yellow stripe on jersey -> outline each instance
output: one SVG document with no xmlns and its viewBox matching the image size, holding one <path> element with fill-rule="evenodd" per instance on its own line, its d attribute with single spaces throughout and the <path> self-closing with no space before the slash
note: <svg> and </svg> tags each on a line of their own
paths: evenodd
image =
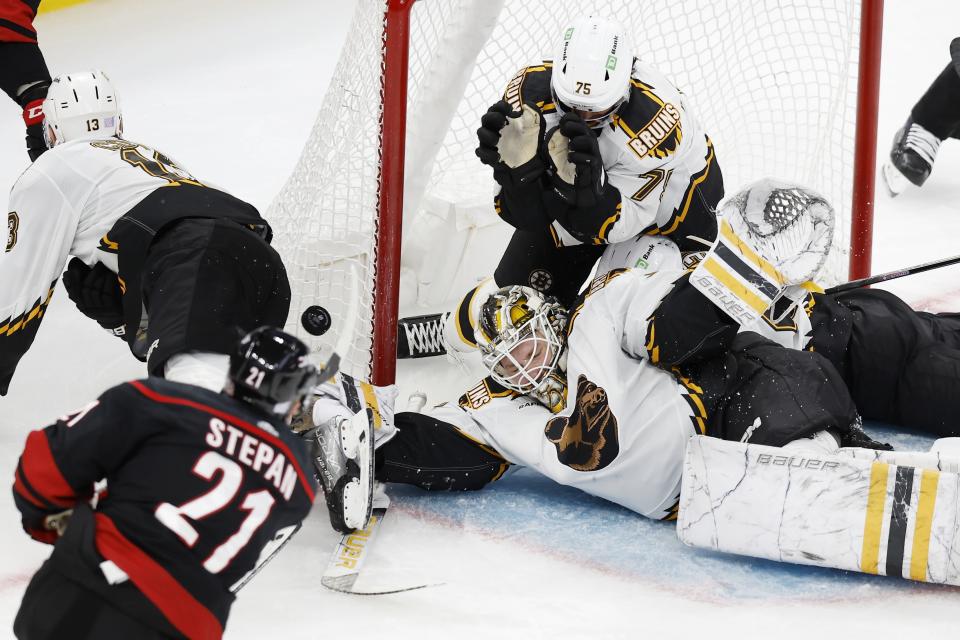
<svg viewBox="0 0 960 640">
<path fill-rule="evenodd" d="M 714 150 L 712 141 L 706 137 L 707 153 L 705 157 L 705 166 L 702 172 L 692 177 L 681 200 L 681 204 L 674 212 L 670 220 L 663 227 L 653 230 L 649 235 L 668 235 L 674 232 L 685 219 L 690 209 L 695 193 L 697 187 L 704 182 L 709 176 L 710 170 L 714 162 Z"/>
<path fill-rule="evenodd" d="M 910 577 L 915 580 L 922 581 L 927 581 L 927 565 L 933 517 L 939 480 L 939 472 L 931 469 L 924 469 L 922 473 L 913 539 L 910 566 Z"/>
<path fill-rule="evenodd" d="M 41 317 L 45 311 L 51 300 L 56 282 L 56 279 L 51 285 L 45 298 L 41 300 L 39 299 L 30 310 L 19 316 L 14 318 L 8 318 L 0 327 L 0 336 L 5 335 L 11 335 L 24 328 L 33 320 Z"/>
<path fill-rule="evenodd" d="M 593 244 L 595 245 L 608 244 L 607 234 L 609 233 L 611 227 L 620 219 L 622 207 L 622 202 L 618 202 L 615 209 L 615 213 L 606 219 L 601 226 L 597 234 L 597 237 L 593 239 Z"/>
<path fill-rule="evenodd" d="M 119 246 L 117 242 L 113 241 L 108 238 L 108 234 L 103 234 L 105 235 L 101 238 L 101 242 L 104 246 L 107 249 L 114 252 L 118 251 Z"/>
<path fill-rule="evenodd" d="M 888 477 L 890 465 L 878 462 L 874 462 L 872 466 L 863 535 L 863 542 L 860 561 L 861 569 L 864 573 L 878 574 L 879 556 L 884 510 L 887 494 Z"/>
<path fill-rule="evenodd" d="M 637 135 L 626 123 L 620 116 L 614 115 L 612 120 L 617 127 L 618 125 L 631 140 L 637 137 Z"/>
<path fill-rule="evenodd" d="M 555 246 L 555 247 L 559 248 L 563 246 L 560 238 L 558 233 L 552 224 L 547 227 Z"/>
<path fill-rule="evenodd" d="M 655 345 L 655 321 L 650 321 L 648 330 L 649 334 L 649 338 L 647 343 L 645 346 L 652 364 L 659 364 L 659 347 Z"/>
</svg>

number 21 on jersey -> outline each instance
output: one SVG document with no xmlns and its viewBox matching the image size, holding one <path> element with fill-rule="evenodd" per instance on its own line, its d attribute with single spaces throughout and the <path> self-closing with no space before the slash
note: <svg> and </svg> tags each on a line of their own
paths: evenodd
<svg viewBox="0 0 960 640">
<path fill-rule="evenodd" d="M 205 479 L 212 480 L 216 472 L 221 472 L 220 478 L 209 491 L 178 506 L 168 503 L 162 503 L 155 509 L 155 516 L 163 524 L 177 534 L 188 547 L 194 547 L 200 535 L 191 522 L 201 520 L 221 510 L 232 501 L 240 489 L 243 479 L 243 471 L 239 464 L 215 452 L 206 452 L 197 460 L 192 472 Z M 218 573 L 226 568 L 233 559 L 250 540 L 255 532 L 267 520 L 275 501 L 268 489 L 247 493 L 240 505 L 240 509 L 249 513 L 238 530 L 225 541 L 212 551 L 202 564 L 210 573 Z"/>
</svg>

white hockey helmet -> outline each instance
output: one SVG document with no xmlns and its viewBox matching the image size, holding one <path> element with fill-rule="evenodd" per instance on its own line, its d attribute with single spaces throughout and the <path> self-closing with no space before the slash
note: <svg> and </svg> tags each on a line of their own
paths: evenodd
<svg viewBox="0 0 960 640">
<path fill-rule="evenodd" d="M 592 127 L 600 126 L 609 120 L 619 107 L 629 98 L 631 77 L 634 60 L 634 51 L 627 31 L 618 22 L 591 15 L 579 18 L 565 28 L 553 60 L 551 87 L 557 108 L 563 112 L 576 111 Z"/>
<path fill-rule="evenodd" d="M 48 149 L 65 142 L 81 139 L 97 139 L 122 135 L 122 120 L 118 100 L 112 82 L 102 71 L 94 70 L 61 75 L 53 79 L 43 104 L 45 138 Z"/>
<path fill-rule="evenodd" d="M 557 367 L 563 354 L 565 343 L 564 338 L 568 315 L 562 305 L 553 298 L 546 298 L 534 289 L 523 286 L 511 286 L 500 289 L 491 295 L 482 306 L 476 336 L 484 365 L 494 379 L 505 387 L 523 393 L 529 393 L 537 389 Z"/>
</svg>

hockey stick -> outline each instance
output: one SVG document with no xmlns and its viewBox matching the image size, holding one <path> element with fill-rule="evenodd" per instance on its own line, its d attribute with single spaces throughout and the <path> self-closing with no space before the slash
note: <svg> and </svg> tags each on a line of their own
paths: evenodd
<svg viewBox="0 0 960 640">
<path fill-rule="evenodd" d="M 351 276 L 355 283 L 348 306 L 347 324 L 341 332 L 333 351 L 329 358 L 319 372 L 322 380 L 333 376 L 338 371 L 340 360 L 340 354 L 345 352 L 349 347 L 356 324 L 356 319 L 360 296 L 356 270 L 351 264 Z M 240 580 L 229 588 L 234 595 L 242 588 L 274 558 L 302 527 L 302 521 L 295 525 L 279 530 L 271 541 L 264 547 L 265 551 L 269 545 L 274 545 L 273 549 L 261 560 Z M 307 319 L 309 308 L 302 313 L 301 320 L 305 328 L 310 334 L 319 335 L 325 332 L 328 327 L 315 333 L 308 324 Z M 326 310 L 319 308 L 326 315 Z"/>
<path fill-rule="evenodd" d="M 234 595 L 243 587 L 269 563 L 283 548 L 300 529 L 302 526 L 302 522 L 295 525 L 279 530 L 274 537 L 264 548 L 264 551 L 270 545 L 274 545 L 274 548 L 260 561 L 240 580 L 229 588 Z"/>
<path fill-rule="evenodd" d="M 372 514 L 365 530 L 343 535 L 333 553 L 321 579 L 321 585 L 330 590 L 353 595 L 385 595 L 417 590 L 438 585 L 443 583 L 423 584 L 384 590 L 362 591 L 353 588 L 366 561 L 369 549 L 386 515 L 390 502 L 389 496 L 381 491 L 374 494 Z M 408 400 L 408 410 L 420 411 L 426 403 L 426 395 L 422 392 L 414 392 Z M 351 410 L 360 403 L 358 397 L 347 397 Z"/>
<path fill-rule="evenodd" d="M 960 263 L 960 255 L 947 258 L 919 265 L 872 276 L 840 284 L 826 289 L 825 293 L 832 294 L 891 280 L 918 273 Z"/>
</svg>

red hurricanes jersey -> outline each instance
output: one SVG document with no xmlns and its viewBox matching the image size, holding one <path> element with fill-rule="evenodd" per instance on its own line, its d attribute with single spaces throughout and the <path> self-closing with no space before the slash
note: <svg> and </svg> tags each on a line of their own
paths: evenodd
<svg viewBox="0 0 960 640">
<path fill-rule="evenodd" d="M 264 546 L 281 530 L 301 522 L 311 508 L 316 486 L 304 442 L 282 423 L 224 394 L 160 379 L 148 379 L 115 386 L 85 408 L 29 435 L 16 472 L 14 494 L 26 530 L 37 539 L 53 543 L 57 536 L 43 527 L 43 516 L 63 511 L 89 499 L 95 482 L 106 478 L 107 490 L 96 506 L 94 544 L 100 556 L 114 563 L 177 629 L 187 637 L 220 638 L 233 598 L 229 588 L 253 569 Z"/>
<path fill-rule="evenodd" d="M 33 21 L 36 15 L 40 0 L 0 0 L 0 42 L 22 42 L 37 43 L 37 35 L 33 25 Z"/>
</svg>

